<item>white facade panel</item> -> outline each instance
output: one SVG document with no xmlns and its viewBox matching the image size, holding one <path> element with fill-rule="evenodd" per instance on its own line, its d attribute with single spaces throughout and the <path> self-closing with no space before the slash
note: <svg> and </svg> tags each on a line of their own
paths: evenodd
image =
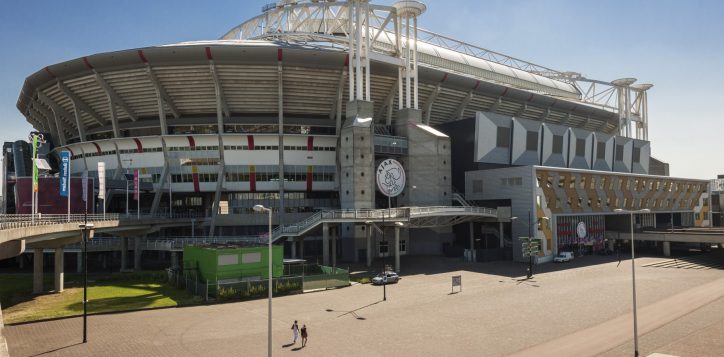
<svg viewBox="0 0 724 357">
<path fill-rule="evenodd" d="M 506 164 L 510 164 L 510 150 L 512 143 L 512 139 L 511 135 L 512 129 L 512 118 L 495 113 L 485 112 L 477 112 L 476 117 L 475 140 L 475 161 L 489 163 Z"/>
<path fill-rule="evenodd" d="M 540 161 L 539 153 L 540 151 L 540 139 L 541 123 L 537 121 L 514 118 L 512 134 L 513 140 L 511 159 L 513 165 L 538 165 Z"/>
<path fill-rule="evenodd" d="M 569 146 L 568 167 L 582 169 L 591 169 L 593 153 L 593 133 L 585 130 L 575 128 L 571 128 L 570 131 Z"/>
<path fill-rule="evenodd" d="M 542 165 L 549 166 L 566 167 L 566 158 L 568 157 L 569 145 L 566 144 L 569 142 L 569 132 L 568 127 L 559 125 L 545 123 L 542 127 L 542 141 L 541 145 L 542 157 Z"/>
</svg>

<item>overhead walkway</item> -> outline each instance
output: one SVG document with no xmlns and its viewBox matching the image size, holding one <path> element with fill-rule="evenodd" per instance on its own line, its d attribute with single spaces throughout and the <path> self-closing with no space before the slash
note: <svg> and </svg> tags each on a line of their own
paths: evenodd
<svg viewBox="0 0 724 357">
<path fill-rule="evenodd" d="M 409 228 L 428 228 L 448 226 L 470 221 L 497 221 L 497 213 L 495 209 L 480 207 L 434 206 L 428 207 L 410 207 L 386 209 L 333 210 L 319 212 L 300 222 L 278 227 L 272 231 L 273 243 L 283 238 L 301 236 L 316 228 L 321 224 L 328 223 L 372 223 L 386 225 L 394 225 L 398 222 Z"/>
</svg>

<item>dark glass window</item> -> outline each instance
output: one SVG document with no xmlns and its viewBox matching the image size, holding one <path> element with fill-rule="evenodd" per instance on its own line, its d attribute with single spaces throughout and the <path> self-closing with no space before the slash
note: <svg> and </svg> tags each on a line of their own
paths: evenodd
<svg viewBox="0 0 724 357">
<path fill-rule="evenodd" d="M 576 156 L 582 157 L 585 156 L 585 139 L 576 139 Z"/>
<path fill-rule="evenodd" d="M 597 159 L 605 159 L 605 156 L 606 146 L 604 142 L 598 142 L 597 145 L 597 151 L 596 155 Z"/>
<path fill-rule="evenodd" d="M 526 137 L 526 150 L 529 151 L 537 151 L 538 149 L 538 132 L 528 131 Z"/>
<path fill-rule="evenodd" d="M 622 145 L 616 145 L 616 160 L 619 161 L 623 161 L 624 157 L 624 146 Z"/>
<path fill-rule="evenodd" d="M 563 150 L 563 136 L 559 135 L 553 135 L 552 148 L 553 155 L 554 154 L 562 154 Z"/>
<path fill-rule="evenodd" d="M 633 152 L 633 162 L 638 163 L 640 162 L 641 150 L 640 148 L 636 147 L 634 147 Z"/>
<path fill-rule="evenodd" d="M 511 129 L 506 127 L 497 127 L 497 137 L 496 146 L 502 148 L 509 148 L 510 146 L 510 133 Z"/>
</svg>

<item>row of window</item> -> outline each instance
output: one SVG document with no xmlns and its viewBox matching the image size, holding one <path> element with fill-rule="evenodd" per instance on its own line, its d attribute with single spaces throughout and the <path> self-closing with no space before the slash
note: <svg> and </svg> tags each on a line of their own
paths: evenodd
<svg viewBox="0 0 724 357">
<path fill-rule="evenodd" d="M 72 160 L 84 158 L 104 156 L 120 154 L 134 154 L 139 153 L 138 149 L 119 149 L 118 151 L 114 150 L 110 150 L 98 152 L 96 151 L 83 154 L 76 154 L 71 157 Z M 141 153 L 163 152 L 161 151 L 164 150 L 160 147 L 151 147 L 147 148 L 143 148 L 140 152 Z"/>
<path fill-rule="evenodd" d="M 698 192 L 706 188 L 703 183 L 698 184 L 692 183 L 665 181 L 658 179 L 650 179 L 634 177 L 609 177 L 585 176 L 583 175 L 579 177 L 571 176 L 571 180 L 566 181 L 566 175 L 559 175 L 558 183 L 558 187 L 562 188 L 566 187 L 572 189 L 577 187 L 581 189 L 589 189 L 614 190 L 618 191 L 623 190 L 631 190 L 636 192 L 653 191 L 677 192 Z M 544 185 L 549 188 L 553 187 L 553 183 L 554 177 L 549 175 Z M 538 174 L 538 188 L 542 183 L 542 176 Z"/>
<path fill-rule="evenodd" d="M 500 148 L 510 148 L 510 143 L 511 129 L 506 127 L 497 127 L 496 146 Z M 526 131 L 526 151 L 538 151 L 538 145 L 539 133 L 535 131 Z M 552 142 L 552 154 L 563 154 L 563 135 L 553 135 Z M 585 157 L 586 139 L 576 139 L 575 156 L 580 157 Z M 606 147 L 605 142 L 597 142 L 596 159 L 605 159 Z M 624 145 L 617 145 L 615 157 L 617 161 L 624 161 Z M 639 163 L 641 158 L 641 147 L 633 147 L 633 163 Z"/>
<path fill-rule="evenodd" d="M 652 208 L 656 209 L 661 208 L 672 208 L 688 209 L 692 207 L 695 203 L 693 199 L 658 199 L 634 198 L 629 202 L 628 198 L 621 199 L 617 197 L 607 197 L 605 202 L 599 197 L 595 201 L 589 198 L 584 202 L 583 198 L 574 199 L 569 197 L 566 202 L 568 208 L 583 208 L 585 203 L 588 207 L 595 208 L 602 208 L 604 205 L 610 208 L 629 207 L 629 203 L 632 209 L 637 209 Z M 554 203 L 548 201 L 548 208 L 562 209 L 562 202 L 560 198 L 556 198 Z"/>
</svg>

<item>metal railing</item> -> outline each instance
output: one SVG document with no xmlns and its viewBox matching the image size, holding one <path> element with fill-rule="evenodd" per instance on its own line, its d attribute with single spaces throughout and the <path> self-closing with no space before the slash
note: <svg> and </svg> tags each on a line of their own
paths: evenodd
<svg viewBox="0 0 724 357">
<path fill-rule="evenodd" d="M 109 213 L 105 215 L 101 214 L 88 214 L 87 216 L 83 214 L 37 214 L 33 216 L 32 214 L 6 214 L 0 215 L 0 229 L 11 229 L 47 225 L 74 223 L 106 221 L 119 221 L 119 214 Z"/>
</svg>

